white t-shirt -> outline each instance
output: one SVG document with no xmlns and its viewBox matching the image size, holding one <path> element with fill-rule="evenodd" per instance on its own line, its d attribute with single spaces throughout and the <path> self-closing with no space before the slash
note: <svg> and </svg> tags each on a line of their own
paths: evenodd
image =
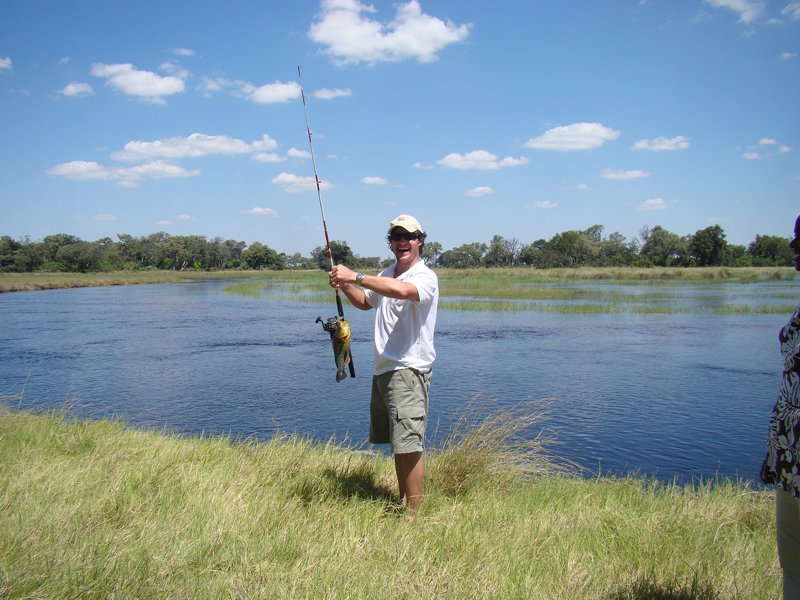
<svg viewBox="0 0 800 600">
<path fill-rule="evenodd" d="M 424 372 L 430 371 L 436 355 L 433 341 L 439 294 L 437 275 L 420 260 L 396 279 L 414 284 L 418 291 L 420 301 L 402 300 L 386 297 L 368 289 L 364 290 L 367 302 L 376 309 L 375 328 L 375 361 L 374 374 L 379 375 L 386 372 L 403 368 L 411 368 Z M 395 266 L 394 264 L 378 275 L 384 277 L 393 277 Z"/>
</svg>

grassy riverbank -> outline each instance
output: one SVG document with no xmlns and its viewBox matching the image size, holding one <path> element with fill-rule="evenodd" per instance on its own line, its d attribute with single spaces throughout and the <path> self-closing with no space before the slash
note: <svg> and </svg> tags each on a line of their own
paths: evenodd
<svg viewBox="0 0 800 600">
<path fill-rule="evenodd" d="M 520 425 L 520 415 L 503 414 L 486 423 L 471 422 L 449 447 L 429 456 L 424 503 L 412 522 L 395 507 L 392 462 L 381 455 L 287 437 L 261 443 L 215 438 L 183 438 L 172 434 L 137 430 L 110 421 L 80 421 L 58 414 L 40 416 L 0 409 L 0 598 L 124 597 L 219 598 L 427 598 L 655 599 L 778 598 L 780 577 L 776 556 L 772 495 L 729 482 L 690 488 L 660 485 L 640 479 L 581 478 L 557 468 L 537 444 L 521 447 L 510 444 Z"/>
<path fill-rule="evenodd" d="M 696 283 L 711 282 L 745 282 L 795 279 L 796 272 L 790 267 L 757 267 L 655 268 L 588 268 L 539 270 L 527 268 L 501 269 L 436 269 L 441 281 L 443 294 L 454 296 L 506 297 L 525 284 L 542 284 L 575 281 L 657 282 L 680 281 Z M 300 284 L 319 289 L 327 289 L 327 279 L 321 271 L 164 271 L 148 270 L 105 273 L 0 273 L 0 293 L 5 292 L 114 285 L 160 283 L 173 283 L 212 279 L 233 279 Z"/>
</svg>

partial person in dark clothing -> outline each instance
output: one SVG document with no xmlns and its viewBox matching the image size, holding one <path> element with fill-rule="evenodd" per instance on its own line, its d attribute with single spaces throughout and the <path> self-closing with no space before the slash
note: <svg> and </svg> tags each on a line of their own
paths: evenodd
<svg viewBox="0 0 800 600">
<path fill-rule="evenodd" d="M 783 573 L 783 599 L 800 599 L 800 462 L 798 458 L 800 435 L 800 305 L 790 320 L 780 331 L 779 339 L 783 362 L 782 381 L 778 398 L 770 417 L 767 451 L 760 473 L 762 482 L 776 486 L 776 516 L 778 555 Z M 796 270 L 800 271 L 800 215 L 795 221 L 794 236 L 789 245 L 793 253 Z"/>
</svg>

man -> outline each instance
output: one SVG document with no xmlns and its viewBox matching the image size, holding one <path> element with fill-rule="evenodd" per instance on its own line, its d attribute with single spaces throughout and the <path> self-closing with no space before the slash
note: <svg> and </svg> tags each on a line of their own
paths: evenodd
<svg viewBox="0 0 800 600">
<path fill-rule="evenodd" d="M 427 415 L 429 382 L 435 355 L 433 340 L 439 294 L 437 276 L 420 258 L 427 235 L 415 217 L 402 214 L 390 222 L 387 240 L 397 262 L 376 276 L 357 273 L 342 265 L 335 266 L 329 273 L 330 285 L 341 289 L 355 307 L 363 310 L 376 309 L 375 328 L 375 361 L 370 408 L 370 443 L 381 444 L 390 443 L 393 452 L 401 502 L 412 512 L 419 508 L 424 472 L 423 445 Z"/>
<path fill-rule="evenodd" d="M 778 556 L 783 575 L 783 599 L 800 599 L 800 305 L 787 323 L 779 332 L 779 337 L 783 374 L 778 396 L 769 421 L 767 452 L 760 471 L 761 480 L 766 484 L 774 485 L 776 489 L 776 524 Z M 792 253 L 795 270 L 800 272 L 800 215 L 794 223 L 794 236 L 789 245 Z"/>
</svg>

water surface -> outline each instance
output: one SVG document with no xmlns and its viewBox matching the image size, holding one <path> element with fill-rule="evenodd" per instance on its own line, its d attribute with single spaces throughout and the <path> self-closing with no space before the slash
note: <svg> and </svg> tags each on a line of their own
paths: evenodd
<svg viewBox="0 0 800 600">
<path fill-rule="evenodd" d="M 786 297 L 800 297 L 794 282 L 704 286 L 625 285 L 624 294 L 659 294 L 657 301 L 692 309 L 664 314 L 563 314 L 550 312 L 440 311 L 436 341 L 438 356 L 431 385 L 431 442 L 438 445 L 463 407 L 476 397 L 496 408 L 543 399 L 530 409 L 541 412 L 546 433 L 556 438 L 555 453 L 593 472 L 621 474 L 637 472 L 663 480 L 723 477 L 757 479 L 770 411 L 778 390 L 781 367 L 776 334 L 790 314 L 717 314 L 714 307 L 787 303 Z M 353 332 L 353 354 L 358 377 L 337 383 L 329 339 L 315 318 L 334 316 L 333 294 L 330 305 L 224 294 L 228 281 L 55 290 L 0 295 L 0 391 L 13 406 L 30 410 L 68 407 L 80 417 L 118 417 L 134 426 L 171 429 L 185 434 L 228 434 L 236 438 L 267 438 L 279 430 L 323 440 L 333 438 L 356 445 L 367 444 L 373 314 L 345 307 Z"/>
</svg>

